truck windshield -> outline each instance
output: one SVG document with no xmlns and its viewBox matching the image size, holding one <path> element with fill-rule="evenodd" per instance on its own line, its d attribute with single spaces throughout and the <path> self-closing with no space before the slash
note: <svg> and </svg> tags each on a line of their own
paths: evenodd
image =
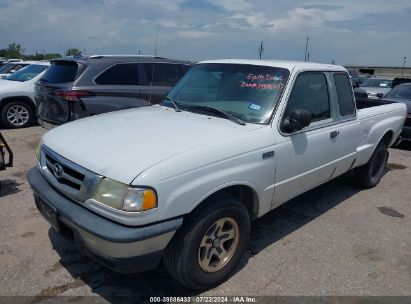
<svg viewBox="0 0 411 304">
<path fill-rule="evenodd" d="M 188 110 L 198 106 L 215 108 L 238 118 L 247 123 L 255 123 L 264 124 L 268 122 L 272 112 L 281 95 L 289 76 L 289 72 L 287 69 L 263 66 L 244 64 L 205 63 L 194 66 L 177 84 L 170 92 L 162 104 L 171 107 L 173 106 L 171 100 L 178 104 L 179 108 Z"/>
</svg>

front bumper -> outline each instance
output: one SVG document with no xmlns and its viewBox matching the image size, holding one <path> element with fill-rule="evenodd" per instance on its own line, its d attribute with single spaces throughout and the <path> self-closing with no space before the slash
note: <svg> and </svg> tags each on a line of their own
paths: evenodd
<svg viewBox="0 0 411 304">
<path fill-rule="evenodd" d="M 125 226 L 106 219 L 94 213 L 56 191 L 44 178 L 36 166 L 27 173 L 27 179 L 33 190 L 37 208 L 40 210 L 40 202 L 49 206 L 56 211 L 58 223 L 58 232 L 64 236 L 74 241 L 79 249 L 98 262 L 117 272 L 126 273 L 132 273 L 144 271 L 156 268 L 162 256 L 163 251 L 171 239 L 177 229 L 181 226 L 183 219 L 178 218 L 154 224 L 136 227 Z"/>
</svg>

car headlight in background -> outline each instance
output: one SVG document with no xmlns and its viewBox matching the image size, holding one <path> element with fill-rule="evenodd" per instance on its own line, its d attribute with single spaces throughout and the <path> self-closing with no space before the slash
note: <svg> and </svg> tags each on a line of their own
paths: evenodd
<svg viewBox="0 0 411 304">
<path fill-rule="evenodd" d="M 137 212 L 149 210 L 157 207 L 157 198 L 154 190 L 147 188 L 132 188 L 125 184 L 112 180 L 108 178 L 104 178 L 100 183 L 93 197 L 96 201 L 116 209 L 132 212 Z"/>
<path fill-rule="evenodd" d="M 43 140 L 39 140 L 39 141 L 35 148 L 35 156 L 37 160 L 38 161 L 40 162 L 41 147 L 43 142 L 41 141 Z"/>
</svg>

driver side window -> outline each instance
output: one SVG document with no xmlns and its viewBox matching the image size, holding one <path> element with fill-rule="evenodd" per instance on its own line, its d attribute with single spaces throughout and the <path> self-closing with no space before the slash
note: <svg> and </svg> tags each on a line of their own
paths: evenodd
<svg viewBox="0 0 411 304">
<path fill-rule="evenodd" d="M 288 103 L 284 114 L 284 118 L 288 118 L 291 112 L 296 109 L 303 109 L 312 113 L 312 122 L 328 119 L 331 117 L 330 105 L 327 81 L 325 76 L 323 73 L 315 72 L 305 72 L 300 74 L 299 74 L 295 82 L 289 98 Z"/>
</svg>

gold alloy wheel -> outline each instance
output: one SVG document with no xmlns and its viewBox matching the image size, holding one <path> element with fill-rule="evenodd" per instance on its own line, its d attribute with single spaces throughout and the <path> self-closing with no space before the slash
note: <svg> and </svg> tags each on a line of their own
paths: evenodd
<svg viewBox="0 0 411 304">
<path fill-rule="evenodd" d="M 212 224 L 203 237 L 198 252 L 198 261 L 202 270 L 209 273 L 216 272 L 223 268 L 231 259 L 234 255 L 238 246 L 240 233 L 238 224 L 233 218 L 226 217 L 216 221 L 216 222 Z"/>
</svg>

